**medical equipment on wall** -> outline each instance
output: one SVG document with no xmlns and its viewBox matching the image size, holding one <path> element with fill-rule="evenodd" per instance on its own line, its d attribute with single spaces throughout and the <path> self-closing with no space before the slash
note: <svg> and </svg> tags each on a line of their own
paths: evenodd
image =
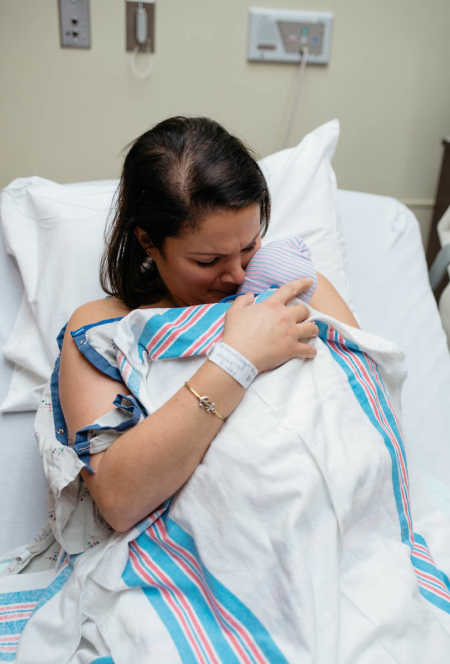
<svg viewBox="0 0 450 664">
<path fill-rule="evenodd" d="M 252 62 L 277 62 L 298 64 L 299 68 L 288 119 L 281 148 L 288 147 L 305 84 L 305 70 L 307 64 L 325 65 L 329 62 L 333 16 L 330 12 L 318 12 L 249 8 L 249 29 L 247 59 Z"/>
<path fill-rule="evenodd" d="M 323 65 L 328 64 L 330 54 L 333 14 L 329 12 L 318 12 L 249 8 L 249 32 L 247 56 L 249 61 L 260 62 L 271 62 L 298 63 L 300 59 L 300 50 L 308 49 L 310 63 Z"/>
<path fill-rule="evenodd" d="M 135 78 L 142 79 L 148 78 L 151 74 L 153 67 L 153 60 L 151 55 L 154 51 L 154 38 L 153 34 L 155 2 L 146 0 L 145 2 L 140 0 L 136 3 L 126 2 L 127 32 L 127 50 L 133 50 L 131 62 L 131 70 Z M 147 59 L 145 67 L 138 67 L 138 58 L 145 58 Z"/>
</svg>

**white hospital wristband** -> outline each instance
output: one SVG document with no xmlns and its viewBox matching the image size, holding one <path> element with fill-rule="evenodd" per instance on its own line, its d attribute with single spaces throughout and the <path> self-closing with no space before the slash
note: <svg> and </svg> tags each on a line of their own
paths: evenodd
<svg viewBox="0 0 450 664">
<path fill-rule="evenodd" d="M 220 367 L 245 388 L 251 384 L 257 375 L 258 371 L 255 366 L 235 349 L 222 342 L 218 342 L 213 345 L 207 353 L 208 359 Z"/>
</svg>

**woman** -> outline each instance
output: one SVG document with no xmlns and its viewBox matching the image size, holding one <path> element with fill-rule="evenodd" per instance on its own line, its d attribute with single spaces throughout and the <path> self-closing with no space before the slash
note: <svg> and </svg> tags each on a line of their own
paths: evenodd
<svg viewBox="0 0 450 664">
<path fill-rule="evenodd" d="M 19 662 L 240 662 L 335 662 L 444 660 L 450 646 L 450 590 L 447 577 L 435 566 L 424 537 L 414 531 L 409 502 L 406 464 L 398 423 L 390 402 L 399 403 L 402 372 L 400 353 L 389 343 L 360 331 L 350 311 L 331 285 L 320 274 L 311 299 L 316 323 L 307 320 L 309 308 L 293 298 L 308 297 L 313 279 L 302 279 L 284 284 L 272 294 L 258 298 L 247 292 L 228 305 L 218 304 L 225 297 L 248 289 L 247 267 L 253 281 L 256 254 L 269 219 L 270 205 L 266 183 L 257 165 L 240 142 L 211 120 L 172 118 L 138 138 L 125 159 L 117 212 L 101 276 L 109 298 L 82 305 L 70 318 L 49 390 L 45 393 L 36 418 L 37 437 L 50 487 L 50 526 L 27 552 L 18 556 L 8 571 L 40 571 L 38 556 L 55 557 L 44 583 L 41 573 L 5 579 L 9 592 L 0 593 L 0 647 Z M 223 336 L 206 358 L 177 355 L 156 362 L 141 335 L 148 323 L 166 326 L 167 320 L 186 321 L 193 311 L 214 311 L 214 328 L 226 308 Z M 121 353 L 142 378 L 139 383 L 122 363 Z M 244 396 L 255 374 L 273 370 L 258 380 Z M 314 359 L 308 363 L 288 362 L 291 358 Z M 195 336 L 188 344 L 205 348 Z M 320 333 L 314 347 L 308 342 Z M 226 427 L 222 423 L 236 409 Z"/>
<path fill-rule="evenodd" d="M 176 117 L 162 122 L 135 141 L 125 160 L 116 215 L 102 272 L 103 286 L 112 297 L 83 305 L 73 314 L 67 327 L 62 351 L 59 384 L 60 396 L 70 439 L 74 440 L 76 432 L 110 410 L 118 384 L 97 372 L 76 349 L 70 333 L 78 328 L 101 320 L 124 316 L 137 307 L 172 307 L 214 302 L 234 293 L 244 280 L 246 266 L 261 244 L 261 236 L 269 224 L 270 200 L 266 183 L 258 166 L 241 142 L 213 121 L 203 118 Z M 157 412 L 118 438 L 114 445 L 92 458 L 93 474 L 83 469 L 82 476 L 104 519 L 117 531 L 126 531 L 178 490 L 192 474 L 223 422 L 200 410 L 193 395 L 184 387 Z M 311 280 L 300 280 L 285 285 L 266 301 L 252 306 L 253 298 L 249 293 L 237 298 L 227 314 L 223 341 L 237 351 L 261 372 L 275 368 L 293 357 L 314 358 L 315 351 L 308 341 L 318 334 L 313 322 L 305 322 L 309 312 L 303 304 L 287 307 L 291 299 L 311 287 Z M 191 380 L 195 390 L 212 396 L 220 413 L 227 418 L 238 405 L 245 391 L 239 383 L 208 359 Z M 349 309 L 329 282 L 319 274 L 317 288 L 311 300 L 311 306 L 352 325 L 357 324 Z"/>
</svg>

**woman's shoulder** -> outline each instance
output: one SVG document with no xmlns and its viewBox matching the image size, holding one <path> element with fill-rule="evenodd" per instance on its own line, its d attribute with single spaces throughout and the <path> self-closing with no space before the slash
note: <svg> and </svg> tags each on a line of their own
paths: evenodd
<svg viewBox="0 0 450 664">
<path fill-rule="evenodd" d="M 92 325 L 107 320 L 121 318 L 130 313 L 131 309 L 125 305 L 122 301 L 115 297 L 107 297 L 87 302 L 79 306 L 71 315 L 67 326 L 70 331 L 76 330 L 84 326 Z"/>
</svg>

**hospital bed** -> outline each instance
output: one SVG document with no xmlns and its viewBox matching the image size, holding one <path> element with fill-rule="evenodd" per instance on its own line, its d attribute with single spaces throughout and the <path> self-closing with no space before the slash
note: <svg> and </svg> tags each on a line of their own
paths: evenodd
<svg viewBox="0 0 450 664">
<path fill-rule="evenodd" d="M 287 151 L 262 161 L 272 191 L 282 187 L 273 198 L 273 211 L 277 233 L 284 216 L 293 213 L 286 206 L 286 185 L 302 191 L 301 210 L 311 225 L 305 234 L 319 267 L 345 295 L 364 329 L 394 341 L 404 351 L 407 373 L 403 393 L 402 423 L 409 464 L 413 507 L 418 517 L 432 506 L 450 514 L 450 357 L 435 301 L 429 284 L 418 221 L 404 205 L 392 198 L 336 189 L 336 183 L 329 163 L 336 144 L 339 128 L 335 121 L 319 129 L 303 150 Z M 20 401 L 5 409 L 18 368 L 1 354 L 0 359 L 0 399 L 6 412 L 0 413 L 0 460 L 2 471 L 0 477 L 0 554 L 31 540 L 47 519 L 46 484 L 33 434 L 34 410 L 21 410 Z M 2 201 L 3 240 L 0 246 L 0 281 L 2 285 L 2 314 L 0 318 L 0 346 L 8 346 L 25 298 L 30 299 L 30 286 L 10 237 L 5 236 L 5 213 L 19 243 L 28 248 L 30 242 L 29 211 L 11 219 L 11 206 L 5 211 L 3 194 Z M 35 211 L 40 206 L 40 222 L 63 215 L 68 206 L 75 212 L 79 196 L 80 216 L 85 206 L 106 217 L 109 213 L 107 202 L 113 194 L 117 183 L 109 181 L 61 186 L 39 178 L 25 178 L 15 182 L 16 191 L 26 198 L 33 187 L 44 193 L 38 202 L 32 201 Z M 60 270 L 60 281 L 52 291 L 38 293 L 40 298 L 56 301 L 65 287 L 64 282 L 76 242 L 87 242 L 86 230 L 90 222 L 87 214 L 86 226 L 66 235 L 55 270 Z M 318 152 L 316 175 L 323 166 L 323 183 L 318 187 L 316 198 L 311 197 L 311 178 L 303 172 L 287 182 L 286 166 L 290 173 L 306 162 L 312 173 L 311 151 Z M 335 235 L 328 247 L 328 257 L 322 249 L 330 239 L 330 228 L 314 236 L 328 210 L 323 209 L 325 192 L 333 215 Z M 40 258 L 51 262 L 58 250 L 52 246 L 53 237 L 44 235 Z M 45 207 L 55 187 L 61 194 L 60 207 L 53 205 L 51 215 Z M 88 259 L 84 262 L 77 257 L 80 280 L 85 275 Z M 34 317 L 42 314 L 35 297 L 32 306 Z M 89 292 L 91 297 L 98 297 L 98 284 Z M 30 341 L 29 353 L 37 353 Z M 316 205 L 323 207 L 316 214 Z M 33 407 L 25 403 L 24 409 Z M 28 344 L 25 334 L 23 344 Z"/>
</svg>

